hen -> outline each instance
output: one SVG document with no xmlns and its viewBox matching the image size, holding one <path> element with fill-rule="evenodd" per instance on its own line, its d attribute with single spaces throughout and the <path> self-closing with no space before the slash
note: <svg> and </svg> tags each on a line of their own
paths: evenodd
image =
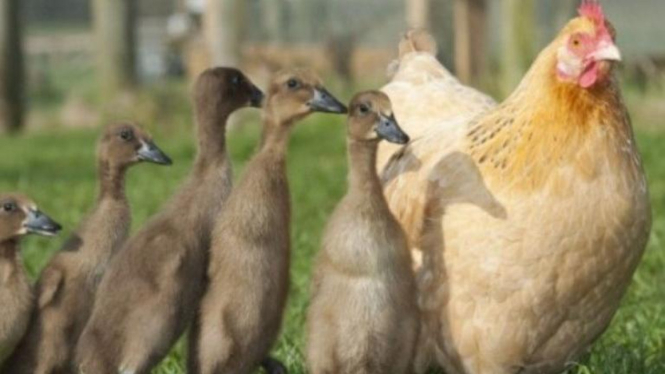
<svg viewBox="0 0 665 374">
<path fill-rule="evenodd" d="M 478 108 L 469 108 L 473 100 L 463 100 L 470 90 L 449 84 L 452 78 L 427 52 L 417 51 L 425 36 L 411 35 L 416 52 L 402 55 L 396 80 L 384 87 L 394 104 L 397 119 L 418 138 L 394 155 L 383 172 L 384 188 L 389 204 L 410 237 L 419 286 L 419 299 L 424 325 L 416 364 L 419 372 L 435 361 L 450 374 L 557 373 L 583 352 L 605 330 L 618 307 L 645 248 L 652 223 L 647 185 L 627 112 L 613 72 L 615 62 L 621 60 L 613 29 L 597 1 L 583 1 L 577 18 L 570 21 L 551 44 L 542 51 L 517 89 L 505 102 L 493 108 L 490 101 L 480 98 Z M 465 101 L 465 105 L 447 108 L 455 99 Z M 465 94 L 450 94 L 456 89 Z"/>
<path fill-rule="evenodd" d="M 407 33 L 401 41 L 399 47 L 400 58 L 393 66 L 389 67 L 393 75 L 391 83 L 381 89 L 394 100 L 399 101 L 400 105 L 396 114 L 401 118 L 409 118 L 404 131 L 413 139 L 417 139 L 423 136 L 428 129 L 437 127 L 437 124 L 455 117 L 475 115 L 493 108 L 496 104 L 492 98 L 474 89 L 462 84 L 443 66 L 436 59 L 437 48 L 434 39 L 428 34 L 421 30 L 412 30 Z M 387 142 L 382 142 L 379 147 L 377 162 L 378 170 L 382 170 L 391 156 L 401 146 Z M 434 101 L 437 105 L 433 106 Z"/>
</svg>

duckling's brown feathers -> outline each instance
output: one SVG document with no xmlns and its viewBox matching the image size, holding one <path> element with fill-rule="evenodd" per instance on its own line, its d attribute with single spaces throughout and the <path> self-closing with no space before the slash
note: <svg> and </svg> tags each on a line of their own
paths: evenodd
<svg viewBox="0 0 665 374">
<path fill-rule="evenodd" d="M 34 305 L 33 291 L 24 268 L 19 252 L 20 248 L 19 243 L 20 237 L 35 229 L 34 224 L 41 223 L 42 229 L 46 229 L 45 224 L 49 224 L 48 231 L 43 233 L 51 235 L 58 231 L 61 227 L 37 210 L 35 203 L 23 195 L 15 194 L 0 194 L 0 365 L 10 355 L 26 331 Z M 6 372 L 5 368 L 0 368 L 0 372 Z M 28 225 L 33 225 L 32 230 Z"/>
<path fill-rule="evenodd" d="M 290 253 L 290 199 L 286 169 L 286 153 L 292 124 L 316 110 L 315 97 L 328 96 L 326 110 L 332 108 L 343 109 L 323 88 L 319 78 L 306 71 L 279 72 L 271 83 L 263 120 L 263 135 L 260 149 L 250 161 L 241 180 L 230 196 L 224 210 L 220 212 L 214 230 L 208 274 L 210 280 L 200 308 L 199 321 L 195 323 L 190 338 L 189 372 L 211 374 L 225 372 L 247 374 L 263 363 L 265 370 L 275 370 L 276 360 L 266 360 L 270 349 L 278 335 L 288 292 Z"/>
<path fill-rule="evenodd" d="M 209 246 L 212 221 L 229 192 L 231 184 L 231 167 L 226 152 L 224 137 L 225 122 L 231 112 L 254 103 L 261 92 L 237 69 L 215 68 L 202 73 L 193 89 L 199 150 L 193 169 L 187 181 L 158 214 L 126 244 L 121 252 L 115 257 L 101 282 L 93 313 L 82 335 L 77 348 L 77 360 L 81 370 L 98 373 L 115 373 L 119 370 L 127 370 L 134 373 L 146 373 L 165 355 L 186 327 L 194 314 L 200 293 L 204 287 L 206 255 Z"/>
<path fill-rule="evenodd" d="M 33 294 L 29 281 L 18 252 L 18 240 L 7 240 L 0 243 L 0 308 L 1 312 L 0 323 L 0 363 L 10 354 L 23 335 L 27 327 L 29 319 L 30 312 L 33 306 Z"/>
<path fill-rule="evenodd" d="M 131 213 L 124 189 L 125 174 L 129 167 L 140 161 L 139 150 L 148 143 L 158 151 L 149 135 L 136 125 L 124 123 L 108 126 L 104 131 L 97 146 L 98 180 L 98 198 L 94 208 L 70 237 L 60 251 L 51 259 L 42 272 L 36 286 L 37 308 L 33 314 L 27 333 L 5 366 L 12 373 L 49 373 L 55 371 L 73 372 L 72 362 L 75 344 L 90 314 L 99 278 L 113 255 L 121 246 L 128 236 L 131 223 Z"/>
<path fill-rule="evenodd" d="M 378 92 L 358 94 L 351 104 L 347 138 L 349 166 L 349 191 L 336 207 L 325 228 L 321 249 L 316 261 L 310 306 L 307 318 L 307 359 L 310 372 L 316 374 L 336 372 L 347 373 L 406 373 L 410 371 L 418 330 L 418 311 L 415 298 L 416 286 L 411 269 L 411 260 L 404 232 L 390 211 L 375 168 L 379 141 L 373 133 L 382 116 L 393 113 L 386 95 Z"/>
</svg>

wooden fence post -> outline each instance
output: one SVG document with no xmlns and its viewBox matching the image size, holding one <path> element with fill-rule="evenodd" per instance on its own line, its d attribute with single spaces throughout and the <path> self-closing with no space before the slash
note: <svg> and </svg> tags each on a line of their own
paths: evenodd
<svg viewBox="0 0 665 374">
<path fill-rule="evenodd" d="M 407 25 L 412 28 L 429 28 L 430 0 L 406 0 L 406 11 Z"/>
<path fill-rule="evenodd" d="M 94 26 L 96 37 L 96 51 L 97 63 L 103 97 L 114 98 L 123 93 L 130 91 L 135 88 L 137 82 L 136 71 L 136 28 L 137 6 L 135 0 L 93 0 L 93 8 Z"/>
<path fill-rule="evenodd" d="M 468 84 L 473 83 L 477 84 L 485 70 L 487 57 L 486 50 L 486 41 L 487 5 L 485 0 L 454 0 L 454 21 L 455 39 L 454 43 L 455 47 L 455 62 L 456 74 L 461 81 Z"/>
<path fill-rule="evenodd" d="M 9 133 L 16 133 L 22 129 L 24 120 L 24 62 L 23 54 L 20 9 L 20 0 L 0 0 L 0 130 Z"/>
<path fill-rule="evenodd" d="M 501 87 L 504 94 L 508 94 L 514 90 L 531 63 L 534 55 L 534 44 L 536 35 L 535 20 L 535 4 L 533 0 L 503 0 L 502 7 L 502 39 L 501 58 L 502 74 L 503 78 Z"/>
<path fill-rule="evenodd" d="M 210 55 L 210 63 L 214 66 L 238 66 L 241 61 L 241 42 L 243 37 L 246 14 L 246 0 L 207 0 L 206 5 L 206 9 L 203 20 L 205 37 Z"/>
</svg>

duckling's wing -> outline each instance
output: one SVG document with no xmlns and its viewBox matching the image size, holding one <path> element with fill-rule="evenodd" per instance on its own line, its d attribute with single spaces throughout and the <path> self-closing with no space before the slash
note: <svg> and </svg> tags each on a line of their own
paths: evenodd
<svg viewBox="0 0 665 374">
<path fill-rule="evenodd" d="M 56 268 L 47 267 L 42 273 L 40 277 L 38 290 L 39 294 L 38 299 L 38 307 L 42 309 L 52 302 L 59 289 L 62 287 L 64 278 L 62 271 Z"/>
</svg>

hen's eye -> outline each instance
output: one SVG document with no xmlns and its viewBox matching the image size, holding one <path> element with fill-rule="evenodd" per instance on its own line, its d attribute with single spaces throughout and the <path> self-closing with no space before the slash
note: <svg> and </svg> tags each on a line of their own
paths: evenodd
<svg viewBox="0 0 665 374">
<path fill-rule="evenodd" d="M 133 135 L 131 131 L 129 130 L 122 130 L 120 134 L 120 138 L 125 141 L 128 141 L 132 139 L 133 137 Z"/>
<path fill-rule="evenodd" d="M 13 203 L 10 202 L 8 203 L 3 204 L 3 210 L 6 212 L 11 212 L 15 210 L 16 210 L 16 205 Z"/>
<path fill-rule="evenodd" d="M 369 107 L 365 104 L 361 104 L 359 107 L 359 109 L 360 113 L 365 114 L 369 112 Z"/>
<path fill-rule="evenodd" d="M 291 89 L 297 88 L 299 86 L 299 82 L 295 79 L 289 79 L 287 82 L 287 87 Z"/>
</svg>

